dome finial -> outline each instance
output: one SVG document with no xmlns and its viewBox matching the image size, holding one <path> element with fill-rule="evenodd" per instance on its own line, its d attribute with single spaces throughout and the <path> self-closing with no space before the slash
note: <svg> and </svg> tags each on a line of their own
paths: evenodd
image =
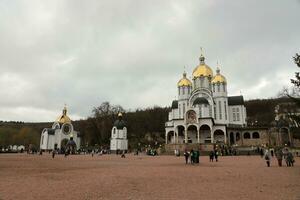
<svg viewBox="0 0 300 200">
<path fill-rule="evenodd" d="M 204 59 L 205 61 L 205 57 L 203 55 L 203 49 L 204 48 L 200 47 L 201 53 L 200 58 L 199 56 L 200 65 L 204 65 L 205 64 Z"/>
<path fill-rule="evenodd" d="M 67 115 L 67 105 L 65 103 L 63 110 L 63 115 Z"/>
<path fill-rule="evenodd" d="M 183 76 L 185 79 L 187 74 L 186 73 L 186 67 L 184 65 L 184 69 Z"/>
<path fill-rule="evenodd" d="M 216 73 L 219 74 L 220 74 L 220 70 L 219 65 L 220 67 L 218 60 L 217 62 L 217 66 Z"/>
</svg>

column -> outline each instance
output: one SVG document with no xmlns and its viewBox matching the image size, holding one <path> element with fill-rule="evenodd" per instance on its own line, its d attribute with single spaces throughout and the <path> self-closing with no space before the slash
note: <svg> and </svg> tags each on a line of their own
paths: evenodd
<svg viewBox="0 0 300 200">
<path fill-rule="evenodd" d="M 227 136 L 225 131 L 224 134 L 224 143 L 227 144 Z M 229 137 L 230 137 L 230 136 L 229 135 Z"/>
<path fill-rule="evenodd" d="M 168 132 L 166 132 L 165 139 L 165 143 L 168 144 Z"/>
<path fill-rule="evenodd" d="M 199 145 L 200 142 L 200 130 L 201 129 L 197 130 L 197 141 Z"/>
<path fill-rule="evenodd" d="M 185 143 L 188 143 L 187 139 L 188 141 L 188 134 L 187 136 L 188 133 L 187 128 L 188 127 L 184 126 L 185 130 L 184 133 L 185 139 Z"/>
<path fill-rule="evenodd" d="M 214 135 L 212 129 L 211 132 L 211 143 L 214 143 Z"/>
<path fill-rule="evenodd" d="M 176 131 L 174 131 L 173 140 L 174 145 L 176 142 Z"/>
</svg>

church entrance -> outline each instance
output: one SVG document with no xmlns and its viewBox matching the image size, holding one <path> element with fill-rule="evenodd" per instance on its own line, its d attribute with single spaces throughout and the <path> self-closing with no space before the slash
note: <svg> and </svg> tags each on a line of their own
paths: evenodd
<svg viewBox="0 0 300 200">
<path fill-rule="evenodd" d="M 202 125 L 200 128 L 199 133 L 200 139 L 200 143 L 211 143 L 211 130 L 209 126 L 205 124 L 206 125 Z"/>
<path fill-rule="evenodd" d="M 234 133 L 232 132 L 230 132 L 230 145 L 234 145 L 235 143 Z"/>
<path fill-rule="evenodd" d="M 187 130 L 188 136 L 188 143 L 197 143 L 197 127 L 194 125 L 190 125 Z"/>
<path fill-rule="evenodd" d="M 179 126 L 177 127 L 178 133 L 178 143 L 180 144 L 184 143 L 185 134 L 184 133 L 184 126 Z"/>
<path fill-rule="evenodd" d="M 67 144 L 69 140 L 65 138 L 65 140 L 64 138 L 61 142 L 61 151 L 64 152 L 65 152 L 67 145 Z"/>
<path fill-rule="evenodd" d="M 223 131 L 219 129 L 215 131 L 214 134 L 214 142 L 220 144 L 225 144 L 225 135 Z"/>
</svg>

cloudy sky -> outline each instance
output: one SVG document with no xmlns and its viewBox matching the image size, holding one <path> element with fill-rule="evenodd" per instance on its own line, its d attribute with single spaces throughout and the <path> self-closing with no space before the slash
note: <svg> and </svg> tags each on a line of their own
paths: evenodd
<svg viewBox="0 0 300 200">
<path fill-rule="evenodd" d="M 199 61 L 200 47 L 203 47 L 207 63 L 214 71 L 218 60 L 221 66 L 221 73 L 225 75 L 228 81 L 229 95 L 238 95 L 242 93 L 246 99 L 275 97 L 282 86 L 289 86 L 289 80 L 297 69 L 291 58 L 300 50 L 300 29 L 299 25 L 300 13 L 300 1 L 264 0 L 202 1 L 126 0 L 120 1 L 80 0 L 22 1 L 0 0 L 0 120 L 34 121 L 54 121 L 66 102 L 68 106 L 71 118 L 76 120 L 91 115 L 91 109 L 105 101 L 121 105 L 126 109 L 144 108 L 154 106 L 168 106 L 177 94 L 177 82 L 181 77 L 185 66 L 189 77 Z"/>
</svg>

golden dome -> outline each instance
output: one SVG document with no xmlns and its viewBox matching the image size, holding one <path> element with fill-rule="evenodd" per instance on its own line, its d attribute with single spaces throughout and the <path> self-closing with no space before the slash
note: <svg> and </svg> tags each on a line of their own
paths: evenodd
<svg viewBox="0 0 300 200">
<path fill-rule="evenodd" d="M 204 61 L 205 59 L 203 55 L 201 55 L 199 59 L 200 60 L 200 64 L 194 69 L 193 74 L 193 79 L 199 77 L 203 76 L 206 77 L 213 77 L 213 72 L 211 68 L 207 65 L 206 65 Z"/>
<path fill-rule="evenodd" d="M 59 116 L 56 120 L 56 122 L 63 124 L 66 123 L 71 123 L 71 119 L 67 116 L 67 110 L 66 105 L 63 110 L 62 115 Z"/>
<path fill-rule="evenodd" d="M 188 86 L 192 86 L 192 82 L 186 77 L 186 73 L 184 71 L 183 76 L 183 78 L 179 80 L 177 85 L 179 86 L 177 87 Z"/>
<path fill-rule="evenodd" d="M 225 77 L 224 76 L 220 74 L 220 70 L 218 67 L 216 71 L 217 73 L 217 75 L 213 77 L 212 81 L 210 82 L 214 84 L 215 83 L 226 83 L 227 82 Z"/>
</svg>

